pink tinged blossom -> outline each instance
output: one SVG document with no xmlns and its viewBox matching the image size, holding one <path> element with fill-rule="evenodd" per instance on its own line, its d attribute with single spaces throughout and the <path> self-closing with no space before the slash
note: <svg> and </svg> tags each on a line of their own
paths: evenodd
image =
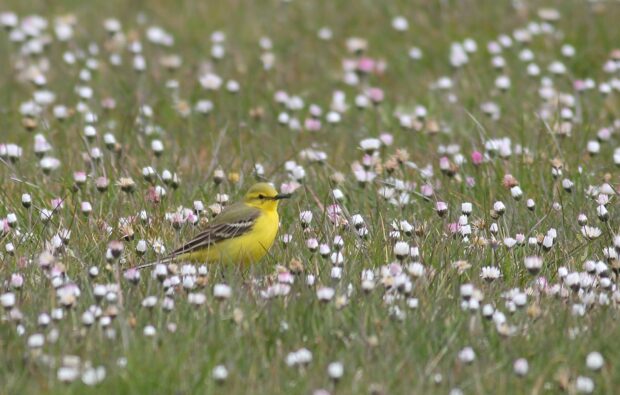
<svg viewBox="0 0 620 395">
<path fill-rule="evenodd" d="M 0 219 L 0 231 L 1 229 L 3 234 L 9 233 L 11 228 L 7 219 Z"/>
<path fill-rule="evenodd" d="M 436 210 L 439 216 L 441 216 L 445 215 L 448 210 L 448 206 L 447 203 L 440 201 L 436 203 Z"/>
<path fill-rule="evenodd" d="M 157 191 L 155 187 L 151 186 L 150 186 L 146 194 L 146 199 L 148 202 L 155 203 L 159 203 L 161 200 L 161 196 Z"/>
<path fill-rule="evenodd" d="M 333 223 L 338 223 L 341 215 L 342 210 L 339 205 L 335 204 L 334 204 L 327 207 L 327 213 L 329 220 Z"/>
<path fill-rule="evenodd" d="M 18 289 L 22 288 L 24 283 L 24 279 L 22 275 L 18 273 L 15 273 L 11 275 L 11 277 L 10 284 L 12 288 Z"/>
<path fill-rule="evenodd" d="M 382 89 L 378 88 L 374 87 L 376 88 L 369 88 L 367 92 L 367 94 L 370 99 L 373 103 L 377 104 L 383 101 L 384 99 L 384 93 Z"/>
<path fill-rule="evenodd" d="M 440 170 L 445 171 L 450 170 L 450 162 L 448 157 L 444 156 L 440 158 L 439 163 Z"/>
<path fill-rule="evenodd" d="M 330 301 L 333 297 L 334 297 L 335 293 L 334 289 L 329 287 L 321 287 L 317 289 L 316 294 L 319 301 L 326 302 Z"/>
<path fill-rule="evenodd" d="M 87 176 L 85 172 L 81 171 L 76 171 L 78 172 L 74 172 L 73 177 L 76 184 L 80 185 L 85 183 L 87 179 Z"/>
<path fill-rule="evenodd" d="M 403 271 L 402 267 L 399 263 L 393 262 L 387 266 L 387 274 L 394 277 L 398 276 L 403 273 Z"/>
<path fill-rule="evenodd" d="M 379 138 L 383 145 L 387 146 L 391 146 L 393 143 L 393 141 L 394 139 L 392 134 L 387 133 L 383 132 L 379 137 Z"/>
<path fill-rule="evenodd" d="M 35 153 L 39 154 L 43 154 L 51 150 L 51 146 L 48 142 L 43 135 L 39 134 L 35 135 L 34 149 Z"/>
<path fill-rule="evenodd" d="M 304 123 L 304 126 L 307 131 L 311 131 L 312 132 L 316 131 L 320 131 L 321 127 L 321 122 L 319 119 L 313 118 L 307 118 Z"/>
<path fill-rule="evenodd" d="M 549 285 L 548 282 L 548 280 L 544 277 L 541 276 L 536 279 L 536 286 L 542 291 L 548 290 L 547 289 Z"/>
<path fill-rule="evenodd" d="M 423 196 L 427 198 L 432 196 L 434 192 L 432 185 L 428 184 L 425 184 L 421 186 L 421 192 Z"/>
<path fill-rule="evenodd" d="M 285 272 L 278 273 L 278 277 L 277 275 L 278 281 L 279 283 L 288 284 L 293 284 L 294 282 L 294 277 L 292 273 L 287 271 Z"/>
<path fill-rule="evenodd" d="M 199 219 L 197 215 L 196 216 L 193 212 L 189 212 L 187 215 L 186 220 L 191 223 L 194 224 L 196 224 L 197 223 Z"/>
<path fill-rule="evenodd" d="M 471 188 L 473 188 L 476 184 L 476 182 L 474 178 L 470 176 L 469 176 L 467 177 L 466 178 L 466 185 Z"/>
<path fill-rule="evenodd" d="M 362 159 L 362 164 L 364 168 L 368 169 L 372 166 L 375 161 L 374 157 L 370 155 L 366 154 L 365 154 Z"/>
<path fill-rule="evenodd" d="M 278 283 L 270 286 L 265 290 L 260 291 L 261 298 L 268 299 L 279 296 L 284 296 L 288 295 L 291 289 L 290 285 L 281 283 Z"/>
<path fill-rule="evenodd" d="M 588 84 L 583 80 L 575 80 L 573 83 L 573 87 L 576 91 L 580 92 L 585 90 L 588 88 Z"/>
<path fill-rule="evenodd" d="M 450 233 L 454 234 L 459 232 L 460 226 L 459 224 L 455 222 L 456 223 L 451 223 L 447 224 L 447 228 Z"/>
<path fill-rule="evenodd" d="M 64 204 L 64 199 L 60 198 L 54 198 L 56 199 L 52 199 L 51 203 L 52 207 L 52 210 L 55 210 L 63 208 Z"/>
<path fill-rule="evenodd" d="M 372 73 L 375 68 L 376 63 L 375 62 L 372 58 L 367 57 L 363 57 L 358 60 L 357 64 L 356 69 L 361 73 L 367 74 Z"/>
<path fill-rule="evenodd" d="M 301 184 L 296 181 L 292 181 L 281 184 L 280 189 L 282 193 L 292 193 L 296 191 L 297 189 L 301 187 Z"/>
<path fill-rule="evenodd" d="M 124 278 L 128 281 L 132 283 L 138 283 L 140 279 L 140 271 L 135 269 L 136 268 L 131 268 L 124 272 Z"/>
<path fill-rule="evenodd" d="M 387 67 L 387 62 L 384 60 L 377 60 L 376 63 L 374 70 L 375 74 L 377 75 L 381 75 L 386 71 Z"/>
<path fill-rule="evenodd" d="M 483 160 L 484 158 L 482 153 L 478 151 L 473 151 L 471 155 L 472 163 L 477 166 L 483 163 Z"/>
</svg>

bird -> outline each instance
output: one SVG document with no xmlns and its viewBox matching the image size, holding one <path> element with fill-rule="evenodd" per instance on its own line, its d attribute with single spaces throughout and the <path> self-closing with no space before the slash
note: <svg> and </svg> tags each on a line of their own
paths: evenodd
<svg viewBox="0 0 620 395">
<path fill-rule="evenodd" d="M 188 242 L 165 257 L 156 261 L 134 267 L 134 269 L 140 269 L 162 263 L 169 263 L 173 261 L 204 263 L 237 263 L 245 265 L 257 262 L 266 255 L 273 244 L 279 228 L 279 215 L 277 210 L 280 200 L 290 198 L 292 194 L 279 193 L 270 183 L 261 182 L 252 185 L 245 195 L 242 202 L 236 203 L 226 208 L 209 223 L 206 228 Z"/>
</svg>

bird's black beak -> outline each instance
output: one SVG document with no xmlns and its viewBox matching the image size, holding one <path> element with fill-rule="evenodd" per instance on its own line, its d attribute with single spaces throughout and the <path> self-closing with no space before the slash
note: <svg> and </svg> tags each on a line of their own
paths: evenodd
<svg viewBox="0 0 620 395">
<path fill-rule="evenodd" d="M 274 200 L 288 199 L 291 198 L 292 194 L 290 193 L 286 194 L 277 194 L 274 198 Z"/>
</svg>

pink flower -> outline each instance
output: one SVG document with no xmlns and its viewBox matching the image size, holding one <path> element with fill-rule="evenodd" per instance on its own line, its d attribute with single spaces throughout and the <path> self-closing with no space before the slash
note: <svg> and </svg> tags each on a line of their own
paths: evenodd
<svg viewBox="0 0 620 395">
<path fill-rule="evenodd" d="M 64 276 L 65 271 L 64 267 L 54 264 L 49 273 L 50 277 Z"/>
<path fill-rule="evenodd" d="M 267 299 L 272 298 L 278 296 L 285 296 L 289 294 L 291 287 L 287 284 L 278 283 L 268 287 L 266 290 L 260 290 L 261 297 Z"/>
<path fill-rule="evenodd" d="M 516 239 L 518 244 L 522 244 L 525 240 L 525 235 L 521 233 L 520 233 L 516 235 L 515 238 Z"/>
<path fill-rule="evenodd" d="M 366 154 L 365 154 L 362 159 L 362 166 L 367 169 L 371 167 L 375 163 L 375 159 L 373 156 Z"/>
<path fill-rule="evenodd" d="M 369 88 L 367 92 L 367 96 L 369 97 L 372 102 L 376 104 L 382 102 L 384 99 L 384 93 L 382 89 L 378 88 L 374 87 L 376 88 Z"/>
<path fill-rule="evenodd" d="M 385 71 L 387 68 L 387 62 L 384 60 L 378 60 L 376 63 L 374 70 L 375 74 L 378 75 L 382 75 Z"/>
<path fill-rule="evenodd" d="M 332 223 L 337 224 L 339 223 L 340 217 L 342 211 L 339 205 L 335 204 L 334 204 L 327 207 L 327 214 L 329 219 Z"/>
<path fill-rule="evenodd" d="M 384 146 L 391 146 L 393 143 L 393 135 L 389 133 L 385 132 L 384 132 L 382 133 L 381 133 L 379 138 Z"/>
<path fill-rule="evenodd" d="M 4 219 L 0 219 L 0 230 L 5 234 L 10 232 L 10 227 L 7 219 L 5 217 Z"/>
<path fill-rule="evenodd" d="M 541 276 L 542 277 L 538 277 L 536 281 L 536 284 L 539 289 L 543 291 L 547 289 L 548 285 L 548 282 L 546 278 Z"/>
<path fill-rule="evenodd" d="M 135 283 L 139 282 L 140 278 L 140 273 L 137 269 L 133 268 L 130 268 L 123 273 L 124 278 L 128 281 L 134 283 Z"/>
<path fill-rule="evenodd" d="M 293 284 L 294 280 L 294 278 L 293 274 L 287 271 L 285 272 L 278 273 L 278 277 L 277 275 L 278 281 L 279 283 L 288 284 Z"/>
<path fill-rule="evenodd" d="M 24 283 L 24 279 L 22 275 L 18 273 L 15 273 L 11 275 L 11 279 L 10 281 L 11 287 L 16 288 L 22 288 L 22 287 Z"/>
<path fill-rule="evenodd" d="M 319 119 L 313 118 L 307 118 L 305 121 L 304 125 L 306 130 L 309 131 L 319 131 L 321 128 L 321 122 Z"/>
<path fill-rule="evenodd" d="M 440 170 L 445 171 L 449 170 L 450 168 L 450 162 L 448 157 L 444 156 L 440 158 L 439 162 L 439 166 Z"/>
<path fill-rule="evenodd" d="M 357 66 L 357 70 L 362 73 L 366 74 L 370 73 L 374 70 L 375 66 L 375 61 L 371 58 L 367 57 L 363 57 L 358 60 Z"/>
<path fill-rule="evenodd" d="M 192 212 L 188 212 L 190 213 L 187 213 L 186 220 L 188 222 L 194 224 L 198 221 L 198 217 Z"/>
<path fill-rule="evenodd" d="M 35 136 L 34 149 L 36 153 L 44 153 L 50 151 L 52 147 L 43 135 L 39 134 Z"/>
<path fill-rule="evenodd" d="M 342 67 L 344 71 L 354 71 L 357 67 L 357 61 L 354 59 L 344 59 L 342 63 Z"/>
<path fill-rule="evenodd" d="M 483 155 L 481 152 L 477 151 L 473 151 L 471 155 L 471 158 L 474 165 L 478 165 L 482 164 L 483 160 Z"/>
<path fill-rule="evenodd" d="M 425 184 L 421 186 L 421 192 L 423 196 L 427 198 L 432 196 L 434 192 L 432 185 L 428 184 Z"/>
<path fill-rule="evenodd" d="M 399 263 L 393 262 L 394 263 L 390 263 L 388 267 L 389 274 L 392 276 L 397 276 L 401 274 L 402 272 L 402 267 Z"/>
<path fill-rule="evenodd" d="M 474 178 L 470 176 L 469 176 L 467 177 L 466 178 L 466 184 L 468 187 L 472 188 L 474 187 L 476 183 Z"/>
<path fill-rule="evenodd" d="M 56 199 L 52 199 L 51 203 L 52 207 L 52 210 L 56 210 L 62 208 L 64 204 L 64 200 L 61 198 L 54 198 Z"/>
<path fill-rule="evenodd" d="M 296 191 L 297 189 L 301 187 L 301 184 L 296 181 L 292 181 L 281 184 L 280 189 L 281 193 L 292 193 Z"/>
<path fill-rule="evenodd" d="M 107 110 L 111 110 L 115 108 L 116 107 L 116 103 L 115 99 L 110 97 L 107 97 L 103 99 L 101 103 L 102 107 Z"/>
<path fill-rule="evenodd" d="M 459 232 L 460 226 L 457 222 L 455 222 L 447 224 L 447 228 L 450 233 L 454 234 Z"/>
<path fill-rule="evenodd" d="M 86 182 L 87 176 L 87 174 L 83 171 L 76 171 L 75 173 L 74 171 L 73 177 L 75 182 L 80 184 Z"/>
<path fill-rule="evenodd" d="M 582 80 L 576 80 L 573 82 L 573 86 L 576 91 L 583 91 L 587 89 L 587 84 Z"/>
<path fill-rule="evenodd" d="M 162 200 L 160 196 L 157 192 L 155 188 L 156 187 L 150 186 L 145 196 L 147 201 L 153 203 L 158 203 Z"/>
</svg>

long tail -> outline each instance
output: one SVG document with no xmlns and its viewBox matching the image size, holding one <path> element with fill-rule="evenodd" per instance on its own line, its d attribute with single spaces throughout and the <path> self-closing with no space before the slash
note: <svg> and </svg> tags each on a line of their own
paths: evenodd
<svg viewBox="0 0 620 395">
<path fill-rule="evenodd" d="M 147 263 L 132 267 L 133 268 L 125 269 L 127 270 L 136 269 L 134 270 L 139 270 L 157 265 L 158 264 L 167 264 L 172 262 L 179 256 L 177 255 L 170 255 L 163 258 Z"/>
</svg>

